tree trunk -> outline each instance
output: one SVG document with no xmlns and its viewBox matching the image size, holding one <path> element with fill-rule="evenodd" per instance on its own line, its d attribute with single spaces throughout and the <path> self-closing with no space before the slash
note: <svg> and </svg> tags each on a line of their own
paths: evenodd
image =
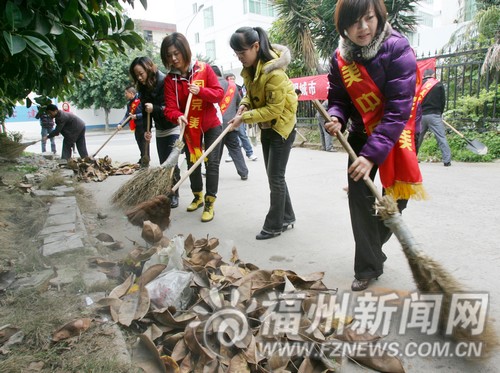
<svg viewBox="0 0 500 373">
<path fill-rule="evenodd" d="M 108 108 L 104 108 L 105 114 L 105 131 L 107 132 L 109 129 L 109 117 L 110 109 Z"/>
</svg>

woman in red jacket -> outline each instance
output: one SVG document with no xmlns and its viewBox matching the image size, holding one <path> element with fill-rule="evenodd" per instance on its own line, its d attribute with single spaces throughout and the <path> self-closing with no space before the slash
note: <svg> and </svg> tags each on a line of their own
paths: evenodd
<svg viewBox="0 0 500 373">
<path fill-rule="evenodd" d="M 218 104 L 225 94 L 211 66 L 200 61 L 191 62 L 192 55 L 188 41 L 183 34 L 175 32 L 163 38 L 160 52 L 163 63 L 169 72 L 164 84 L 165 107 L 164 114 L 169 121 L 185 126 L 184 139 L 186 146 L 185 150 L 188 167 L 191 167 L 202 154 L 202 145 L 209 148 L 222 132 L 222 118 Z M 209 155 L 206 164 L 206 189 L 205 198 L 203 198 L 203 181 L 200 166 L 190 176 L 191 187 L 194 197 L 192 203 L 187 207 L 187 211 L 194 211 L 203 206 L 202 222 L 207 222 L 212 220 L 214 216 L 214 204 L 218 190 L 219 170 L 219 144 Z M 184 114 L 190 92 L 193 96 L 187 117 Z"/>
</svg>

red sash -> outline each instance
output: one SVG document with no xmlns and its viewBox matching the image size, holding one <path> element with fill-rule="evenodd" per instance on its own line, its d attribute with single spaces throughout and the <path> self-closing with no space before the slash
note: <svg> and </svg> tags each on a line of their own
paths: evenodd
<svg viewBox="0 0 500 373">
<path fill-rule="evenodd" d="M 230 104 L 234 97 L 234 95 L 237 89 L 236 84 L 232 81 L 228 81 L 229 84 L 225 94 L 221 102 L 220 103 L 220 108 L 222 115 L 225 113 Z"/>
<path fill-rule="evenodd" d="M 426 197 L 422 184 L 422 179 L 415 150 L 415 132 L 416 104 L 418 95 L 414 96 L 411 114 L 399 139 L 382 164 L 379 165 L 380 179 L 387 195 L 391 195 L 395 200 L 412 198 L 419 199 Z M 353 62 L 349 64 L 342 58 L 339 52 L 337 54 L 341 76 L 351 100 L 363 119 L 366 132 L 369 136 L 384 117 L 384 99 L 383 95 L 371 78 L 363 65 Z M 421 86 L 417 67 L 417 87 Z"/>
<path fill-rule="evenodd" d="M 439 82 L 438 80 L 432 77 L 431 77 L 425 81 L 425 82 L 421 87 L 418 97 L 418 103 L 421 103 L 430 90 Z"/>
<path fill-rule="evenodd" d="M 135 98 L 130 105 L 129 115 L 134 115 L 136 111 L 136 110 L 140 103 L 140 99 L 139 98 Z M 131 118 L 130 123 L 130 130 L 133 131 L 135 130 L 136 126 L 135 120 Z"/>
<path fill-rule="evenodd" d="M 202 144 L 201 139 L 202 135 L 201 124 L 203 117 L 203 103 L 202 99 L 193 96 L 189 110 L 188 118 L 188 124 L 185 130 L 184 136 L 190 155 L 190 159 L 192 163 L 199 159 L 202 154 Z M 197 61 L 195 65 L 198 69 L 193 76 L 192 84 L 195 84 L 201 87 L 205 86 L 207 76 L 206 63 Z"/>
</svg>

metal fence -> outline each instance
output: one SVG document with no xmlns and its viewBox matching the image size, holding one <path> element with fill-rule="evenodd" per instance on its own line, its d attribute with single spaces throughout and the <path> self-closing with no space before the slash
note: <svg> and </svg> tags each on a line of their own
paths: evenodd
<svg viewBox="0 0 500 373">
<path fill-rule="evenodd" d="M 431 58 L 436 58 L 436 76 L 445 86 L 447 100 L 445 109 L 449 117 L 461 128 L 480 131 L 484 131 L 496 128 L 500 124 L 499 111 L 500 100 L 499 70 L 482 72 L 482 67 L 488 48 L 469 46 L 462 50 L 453 52 L 449 50 L 433 56 L 426 56 L 418 59 Z"/>
<path fill-rule="evenodd" d="M 436 58 L 436 76 L 445 86 L 447 100 L 445 109 L 447 114 L 460 129 L 482 131 L 497 129 L 500 124 L 500 97 L 499 74 L 498 70 L 481 73 L 482 67 L 488 48 L 468 46 L 458 51 L 441 51 L 433 55 L 419 56 L 418 60 L 432 58 Z M 298 120 L 298 126 L 312 126 L 317 123 L 316 112 L 311 101 L 300 101 L 297 114 Z"/>
</svg>

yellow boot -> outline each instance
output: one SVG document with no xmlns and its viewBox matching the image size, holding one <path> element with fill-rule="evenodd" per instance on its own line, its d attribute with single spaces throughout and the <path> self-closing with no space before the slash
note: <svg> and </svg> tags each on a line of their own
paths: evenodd
<svg viewBox="0 0 500 373">
<path fill-rule="evenodd" d="M 194 198 L 191 203 L 187 208 L 187 211 L 190 212 L 194 211 L 203 206 L 204 205 L 203 200 L 203 192 L 193 192 L 194 196 Z"/>
<path fill-rule="evenodd" d="M 203 222 L 208 222 L 214 219 L 214 205 L 216 198 L 217 197 L 210 196 L 206 196 L 205 199 L 205 205 L 201 220 Z"/>
</svg>

